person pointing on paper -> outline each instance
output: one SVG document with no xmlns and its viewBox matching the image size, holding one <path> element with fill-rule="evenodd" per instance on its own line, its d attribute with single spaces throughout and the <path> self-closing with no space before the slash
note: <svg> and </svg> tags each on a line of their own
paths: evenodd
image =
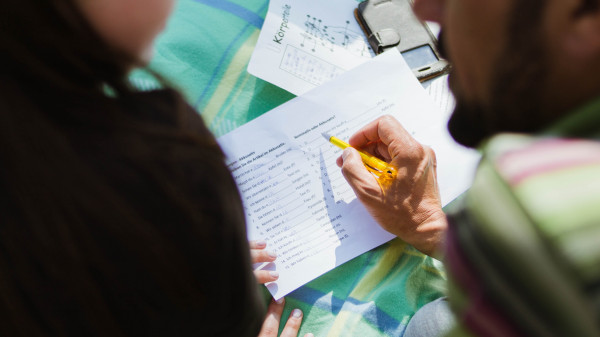
<svg viewBox="0 0 600 337">
<path fill-rule="evenodd" d="M 600 260 L 600 209 L 600 73 L 600 2 L 595 0 L 414 0 L 414 10 L 421 19 L 438 22 L 442 26 L 441 49 L 454 66 L 448 81 L 458 103 L 447 127 L 457 142 L 480 150 L 483 155 L 472 188 L 444 213 L 437 190 L 435 153 L 417 142 L 392 117 L 383 117 L 368 124 L 349 139 L 350 145 L 384 159 L 398 169 L 396 180 L 382 185 L 365 168 L 356 150 L 348 147 L 337 161 L 345 177 L 361 201 L 382 227 L 426 254 L 444 258 L 452 284 L 448 299 L 454 311 L 455 323 L 446 325 L 441 318 L 447 310 L 443 302 L 425 307 L 413 317 L 404 336 L 439 336 L 452 329 L 452 335 L 501 336 L 600 336 L 600 310 L 597 304 Z"/>
</svg>

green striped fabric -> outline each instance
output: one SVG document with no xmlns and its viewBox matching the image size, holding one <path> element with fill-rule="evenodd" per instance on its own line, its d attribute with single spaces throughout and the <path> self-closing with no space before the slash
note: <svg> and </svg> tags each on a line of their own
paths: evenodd
<svg viewBox="0 0 600 337">
<path fill-rule="evenodd" d="M 294 97 L 286 91 L 259 79 L 247 73 L 246 68 L 255 45 L 268 7 L 268 1 L 181 0 L 168 24 L 167 29 L 158 39 L 154 58 L 151 65 L 152 69 L 157 71 L 183 92 L 189 103 L 201 112 L 203 118 L 216 137 L 228 132 Z M 133 81 L 142 88 L 152 87 L 152 79 L 141 72 L 133 74 Z"/>
<path fill-rule="evenodd" d="M 505 134 L 494 137 L 484 148 L 484 155 L 474 183 L 467 195 L 461 210 L 452 213 L 468 212 L 475 223 L 471 232 L 479 235 L 476 244 L 487 247 L 484 256 L 468 256 L 475 268 L 481 271 L 486 267 L 482 259 L 498 274 L 495 281 L 507 283 L 510 293 L 518 295 L 516 300 L 508 296 L 492 296 L 496 304 L 507 317 L 529 335 L 580 336 L 598 336 L 600 330 L 600 99 L 574 112 L 541 135 L 535 136 Z M 458 287 L 450 295 L 450 300 L 459 315 L 468 307 L 468 300 Z M 466 217 L 456 216 L 457 227 L 464 232 Z M 457 240 L 464 248 L 472 244 L 466 235 Z M 490 291 L 499 293 L 500 289 L 489 282 Z"/>
<path fill-rule="evenodd" d="M 246 68 L 259 34 L 268 6 L 268 0 L 180 0 L 166 31 L 159 38 L 151 68 L 166 78 L 183 92 L 189 103 L 197 109 L 211 130 L 218 136 L 230 131 L 294 97 L 292 94 L 248 74 Z M 316 336 L 402 336 L 407 323 L 416 310 L 425 304 L 443 295 L 445 288 L 445 276 L 441 263 L 423 255 L 411 247 L 396 239 L 353 260 L 320 277 L 287 296 L 285 316 L 294 308 L 301 308 L 305 314 L 300 334 L 311 332 Z M 142 71 L 137 71 L 131 77 L 134 84 L 143 89 L 151 89 L 157 86 L 152 77 Z"/>
</svg>

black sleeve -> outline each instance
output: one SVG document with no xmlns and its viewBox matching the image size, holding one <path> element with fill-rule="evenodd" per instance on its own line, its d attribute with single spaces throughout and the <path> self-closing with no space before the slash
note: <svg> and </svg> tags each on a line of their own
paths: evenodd
<svg viewBox="0 0 600 337">
<path fill-rule="evenodd" d="M 198 115 L 191 107 L 185 107 L 176 115 L 162 108 L 172 106 L 161 99 L 158 104 L 149 104 L 141 108 L 133 126 L 107 134 L 103 129 L 77 135 L 82 157 L 114 193 L 123 208 L 119 213 L 130 214 L 132 221 L 125 218 L 96 230 L 97 237 L 112 243 L 106 252 L 112 273 L 102 272 L 99 281 L 106 292 L 108 303 L 120 323 L 136 335 L 143 328 L 144 335 L 179 336 L 187 335 L 204 336 L 256 336 L 263 321 L 264 307 L 251 268 L 243 207 L 237 187 L 225 164 L 222 152 L 215 140 Z M 137 219 L 142 219 L 143 225 L 137 226 Z M 109 205 L 105 212 L 112 212 Z"/>
</svg>

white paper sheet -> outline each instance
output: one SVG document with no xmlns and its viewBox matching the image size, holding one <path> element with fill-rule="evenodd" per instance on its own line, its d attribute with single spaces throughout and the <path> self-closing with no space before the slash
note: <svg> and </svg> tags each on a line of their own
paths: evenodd
<svg viewBox="0 0 600 337">
<path fill-rule="evenodd" d="M 451 92 L 448 81 L 448 75 L 444 75 L 434 79 L 430 81 L 426 87 L 426 92 L 429 94 L 433 101 L 443 113 L 449 116 L 452 112 L 456 104 L 454 97 Z"/>
<path fill-rule="evenodd" d="M 259 38 L 247 70 L 253 75 L 278 86 L 296 95 L 300 95 L 311 89 L 336 77 L 340 74 L 372 58 L 373 54 L 360 27 L 352 13 L 359 3 L 355 0 L 271 0 L 268 11 Z"/>
<path fill-rule="evenodd" d="M 279 253 L 276 262 L 262 267 L 280 272 L 279 280 L 267 286 L 274 298 L 278 299 L 313 279 L 359 255 L 390 240 L 394 237 L 380 228 L 358 201 L 334 161 L 342 152 L 321 136 L 324 131 L 344 140 L 367 123 L 384 114 L 394 115 L 417 140 L 432 147 L 436 151 L 438 163 L 438 177 L 443 204 L 446 204 L 469 187 L 479 156 L 477 152 L 461 147 L 452 141 L 446 129 L 447 115 L 439 110 L 414 76 L 397 50 L 391 50 L 319 87 L 278 107 L 218 139 L 228 158 L 228 164 L 239 186 L 245 205 L 249 239 L 266 239 L 269 249 Z"/>
</svg>

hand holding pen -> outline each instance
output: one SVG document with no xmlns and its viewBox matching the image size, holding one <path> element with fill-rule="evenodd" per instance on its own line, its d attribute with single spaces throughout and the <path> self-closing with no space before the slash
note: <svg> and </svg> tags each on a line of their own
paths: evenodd
<svg viewBox="0 0 600 337">
<path fill-rule="evenodd" d="M 436 177 L 436 165 L 435 154 L 432 149 L 417 142 L 402 126 L 397 120 L 389 116 L 383 116 L 367 125 L 351 136 L 348 142 L 351 147 L 347 147 L 337 162 L 345 178 L 359 199 L 379 224 L 386 230 L 402 239 L 424 253 L 430 255 L 435 253 L 443 237 L 447 225 L 445 216 L 442 210 Z M 388 167 L 394 168 L 393 177 L 389 175 L 374 176 L 364 156 L 369 157 L 378 157 Z M 389 180 L 381 184 L 382 177 Z"/>
<path fill-rule="evenodd" d="M 389 181 L 396 176 L 396 169 L 392 166 L 386 162 L 374 156 L 364 152 L 357 150 L 365 166 L 370 172 L 374 174 L 381 186 L 382 181 Z M 347 143 L 340 139 L 334 136 L 324 133 L 322 134 L 324 137 L 326 139 L 334 145 L 342 149 L 343 150 L 351 146 Z M 382 185 L 382 189 L 384 188 Z"/>
</svg>

